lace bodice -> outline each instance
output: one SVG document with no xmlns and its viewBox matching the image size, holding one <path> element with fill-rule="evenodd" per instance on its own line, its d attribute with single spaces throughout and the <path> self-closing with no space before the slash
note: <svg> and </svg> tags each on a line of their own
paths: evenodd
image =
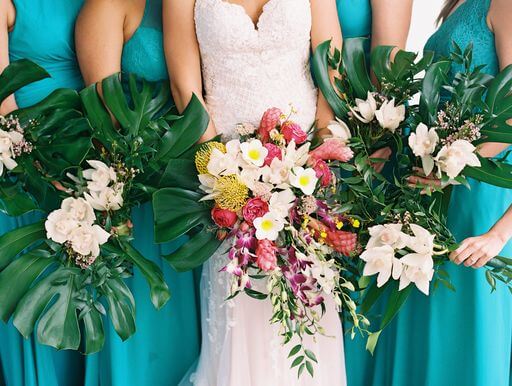
<svg viewBox="0 0 512 386">
<path fill-rule="evenodd" d="M 281 108 L 285 112 L 290 112 L 290 104 L 299 112 L 293 118 L 305 129 L 309 129 L 315 119 L 317 93 L 311 77 L 309 64 L 310 52 L 311 12 L 309 0 L 269 0 L 256 26 L 242 6 L 222 0 L 196 0 L 195 11 L 196 31 L 201 53 L 203 75 L 206 103 L 217 130 L 227 139 L 235 136 L 235 125 L 242 122 L 257 124 L 265 110 L 271 107 Z"/>
</svg>

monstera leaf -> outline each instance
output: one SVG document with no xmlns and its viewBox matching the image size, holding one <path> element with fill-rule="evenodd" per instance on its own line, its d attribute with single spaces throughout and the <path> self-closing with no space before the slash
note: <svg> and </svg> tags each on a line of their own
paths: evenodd
<svg viewBox="0 0 512 386">
<path fill-rule="evenodd" d="M 49 77 L 49 75 L 43 68 L 28 60 L 22 59 L 23 60 L 16 61 L 10 64 L 0 75 L 0 102 L 3 102 L 7 97 L 25 86 L 35 82 Z"/>
</svg>

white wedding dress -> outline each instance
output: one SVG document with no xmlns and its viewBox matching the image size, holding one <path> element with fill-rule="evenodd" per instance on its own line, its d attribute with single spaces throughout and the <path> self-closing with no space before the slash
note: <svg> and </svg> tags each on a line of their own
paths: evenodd
<svg viewBox="0 0 512 386">
<path fill-rule="evenodd" d="M 264 111 L 271 107 L 278 107 L 285 113 L 290 111 L 290 105 L 297 110 L 294 120 L 307 130 L 315 121 L 317 94 L 311 77 L 309 63 L 310 55 L 311 11 L 309 0 L 271 0 L 266 4 L 256 27 L 243 7 L 223 0 L 196 0 L 195 11 L 196 32 L 200 48 L 206 103 L 216 128 L 226 139 L 236 137 L 235 127 L 238 122 L 258 124 Z M 200 358 L 194 372 L 186 376 L 181 385 L 216 386 L 346 386 L 341 322 L 333 302 L 328 303 L 328 310 L 321 323 L 329 337 L 322 336 L 306 341 L 306 346 L 315 353 L 319 363 L 315 365 L 315 375 L 312 379 L 305 370 L 301 378 L 297 378 L 297 368 L 290 369 L 291 361 L 288 354 L 293 344 L 283 345 L 277 327 L 270 324 L 272 309 L 270 301 L 255 300 L 243 294 L 227 302 L 231 283 L 229 274 L 219 271 L 228 261 L 226 253 L 230 245 L 223 245 L 215 255 L 204 265 L 201 286 L 203 339 Z"/>
</svg>

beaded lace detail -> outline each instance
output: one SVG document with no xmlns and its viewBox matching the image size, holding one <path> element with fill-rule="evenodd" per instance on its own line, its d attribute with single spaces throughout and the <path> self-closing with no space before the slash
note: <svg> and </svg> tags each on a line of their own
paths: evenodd
<svg viewBox="0 0 512 386">
<path fill-rule="evenodd" d="M 201 53 L 204 85 L 207 105 L 218 132 L 229 138 L 235 136 L 235 125 L 242 122 L 258 124 L 263 112 L 270 107 L 277 107 L 286 113 L 292 105 L 299 113 L 293 118 L 305 129 L 309 129 L 315 119 L 317 93 L 312 80 L 309 63 L 310 55 L 311 12 L 309 0 L 270 0 L 264 7 L 256 26 L 242 6 L 222 0 L 197 0 L 195 8 L 196 31 Z"/>
</svg>

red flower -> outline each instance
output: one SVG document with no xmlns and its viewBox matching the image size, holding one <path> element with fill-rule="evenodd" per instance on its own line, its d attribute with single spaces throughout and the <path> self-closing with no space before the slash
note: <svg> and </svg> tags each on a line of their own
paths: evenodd
<svg viewBox="0 0 512 386">
<path fill-rule="evenodd" d="M 274 243 L 268 240 L 264 239 L 265 240 L 259 240 L 256 250 L 256 263 L 260 269 L 266 272 L 274 270 L 277 268 L 277 248 Z"/>
<path fill-rule="evenodd" d="M 237 213 L 225 209 L 217 208 L 219 207 L 214 207 L 211 212 L 212 219 L 219 227 L 224 228 L 230 228 L 234 226 L 238 219 Z"/>
<path fill-rule="evenodd" d="M 323 223 L 315 219 L 311 219 L 308 225 L 312 231 L 313 236 L 318 240 L 322 240 L 336 251 L 346 256 L 350 256 L 352 252 L 356 251 L 358 246 L 357 243 L 357 234 L 350 232 L 338 230 L 331 230 Z"/>
<path fill-rule="evenodd" d="M 307 133 L 303 131 L 300 125 L 290 121 L 286 121 L 281 128 L 281 132 L 288 144 L 293 140 L 294 140 L 297 145 L 299 145 L 307 141 Z"/>
<path fill-rule="evenodd" d="M 347 162 L 353 158 L 354 154 L 352 150 L 346 144 L 343 140 L 335 138 L 327 140 L 321 145 L 310 153 L 310 157 L 314 160 L 335 160 L 343 162 Z"/>
<path fill-rule="evenodd" d="M 316 173 L 317 178 L 319 178 L 322 187 L 326 187 L 330 185 L 332 180 L 332 174 L 329 167 L 326 162 L 320 159 L 316 160 L 312 160 L 314 161 L 309 163 L 313 165 L 312 166 Z"/>
<path fill-rule="evenodd" d="M 265 157 L 264 165 L 269 166 L 274 158 L 279 158 L 277 159 L 282 160 L 282 152 L 280 148 L 276 145 L 271 143 L 267 143 L 263 146 L 268 150 L 268 154 L 266 158 Z"/>
<path fill-rule="evenodd" d="M 269 133 L 274 129 L 275 129 L 280 122 L 282 113 L 281 109 L 275 108 L 270 108 L 264 113 L 260 124 L 258 134 L 259 132 L 260 137 L 263 142 L 268 142 L 270 138 Z"/>
<path fill-rule="evenodd" d="M 269 207 L 267 202 L 266 202 L 260 198 L 251 198 L 246 204 L 243 208 L 242 213 L 245 220 L 250 226 L 253 226 L 253 221 L 257 218 L 262 217 L 269 211 Z"/>
</svg>

